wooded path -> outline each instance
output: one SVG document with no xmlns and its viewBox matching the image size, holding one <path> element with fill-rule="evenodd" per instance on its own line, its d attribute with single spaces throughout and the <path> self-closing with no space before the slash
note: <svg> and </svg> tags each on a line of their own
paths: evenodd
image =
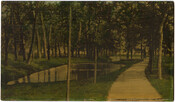
<svg viewBox="0 0 175 102">
<path fill-rule="evenodd" d="M 145 72 L 145 68 L 147 67 L 148 63 L 148 59 L 145 59 L 145 60 L 139 63 L 135 64 L 128 69 L 120 75 L 112 85 L 112 86 L 108 94 L 108 98 L 107 96 L 108 101 L 124 101 L 122 100 L 129 101 L 135 101 L 139 100 L 144 101 L 157 101 L 161 99 L 161 97 L 159 93 L 153 88 L 151 84 L 146 77 Z"/>
</svg>

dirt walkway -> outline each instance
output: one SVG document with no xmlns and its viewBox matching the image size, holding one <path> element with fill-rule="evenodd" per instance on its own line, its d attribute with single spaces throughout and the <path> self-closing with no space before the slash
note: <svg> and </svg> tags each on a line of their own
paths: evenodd
<svg viewBox="0 0 175 102">
<path fill-rule="evenodd" d="M 139 100 L 146 101 L 150 100 L 151 101 L 157 101 L 161 99 L 161 97 L 158 92 L 154 89 L 146 77 L 145 72 L 145 68 L 147 67 L 148 63 L 148 59 L 143 60 L 145 61 L 135 64 L 128 69 L 120 75 L 117 79 L 113 84 L 108 94 L 108 101 L 124 101 L 122 100 L 129 101 L 135 101 Z"/>
</svg>

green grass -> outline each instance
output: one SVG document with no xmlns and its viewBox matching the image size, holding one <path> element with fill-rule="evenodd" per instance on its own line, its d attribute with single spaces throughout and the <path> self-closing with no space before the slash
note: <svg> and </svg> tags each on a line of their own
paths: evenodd
<svg viewBox="0 0 175 102">
<path fill-rule="evenodd" d="M 4 100 L 46 100 L 44 101 L 49 100 L 55 101 L 57 100 L 61 101 L 65 101 L 66 95 L 66 83 L 64 80 L 63 82 L 47 83 L 26 84 L 18 84 L 10 86 L 2 87 L 1 99 Z M 120 74 L 128 68 L 135 63 L 140 62 L 140 60 L 130 60 L 128 61 L 124 60 L 119 62 L 124 64 L 125 64 L 125 67 L 123 67 L 120 69 L 114 72 L 110 73 L 106 75 L 98 76 L 97 79 L 97 83 L 95 84 L 93 84 L 93 78 L 87 79 L 89 80 L 75 81 L 71 81 L 70 88 L 70 100 L 75 101 L 79 100 L 84 101 L 82 100 L 91 101 L 105 101 L 107 97 L 108 93 L 109 90 L 112 84 Z M 114 62 L 117 63 L 119 63 L 118 62 Z"/>
<path fill-rule="evenodd" d="M 146 73 L 147 77 L 151 83 L 154 88 L 155 86 L 155 89 L 159 92 L 163 99 L 169 101 L 173 101 L 174 95 L 173 96 L 174 90 L 173 84 L 174 82 L 173 83 L 174 78 L 173 80 L 174 68 L 174 59 L 173 57 L 163 56 L 162 59 L 162 74 L 163 78 L 161 81 L 158 77 L 157 59 L 157 57 L 154 61 L 153 65 L 152 74 L 149 73 L 147 68 Z"/>
</svg>

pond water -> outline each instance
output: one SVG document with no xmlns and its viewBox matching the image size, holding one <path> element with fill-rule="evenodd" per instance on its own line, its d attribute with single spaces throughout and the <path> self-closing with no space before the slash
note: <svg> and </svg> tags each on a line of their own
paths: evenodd
<svg viewBox="0 0 175 102">
<path fill-rule="evenodd" d="M 67 65 L 63 65 L 58 67 L 47 69 L 49 70 L 45 70 L 38 72 L 36 72 L 28 76 L 23 77 L 13 81 L 8 82 L 7 85 L 12 85 L 18 83 L 39 83 L 50 82 L 63 81 L 67 80 Z M 71 80 L 82 80 L 87 79 L 91 77 L 94 77 L 94 68 L 95 64 L 93 63 L 82 63 L 80 64 L 72 64 L 71 67 Z M 120 64 L 104 63 L 98 63 L 97 66 L 97 76 L 101 75 L 105 75 L 111 72 L 118 70 L 122 67 L 125 66 Z"/>
</svg>

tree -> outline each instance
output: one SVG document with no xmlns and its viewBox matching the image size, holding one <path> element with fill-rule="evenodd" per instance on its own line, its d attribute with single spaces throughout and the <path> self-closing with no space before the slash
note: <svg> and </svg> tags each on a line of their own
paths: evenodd
<svg viewBox="0 0 175 102">
<path fill-rule="evenodd" d="M 69 96 L 70 92 L 70 77 L 71 63 L 71 30 L 72 24 L 71 26 L 72 18 L 72 11 L 71 6 L 70 4 L 70 8 L 69 21 L 69 42 L 68 55 L 68 62 L 67 75 L 67 95 L 66 93 L 67 97 L 67 101 L 69 101 L 69 98 L 70 94 Z"/>
<path fill-rule="evenodd" d="M 170 10 L 174 7 L 171 6 L 171 2 L 169 6 L 168 3 L 169 2 L 163 2 L 159 4 L 159 6 L 161 10 L 161 19 L 160 17 L 161 22 L 159 26 L 159 35 L 160 33 L 159 42 L 159 47 L 158 62 L 158 67 L 159 75 L 159 79 L 162 79 L 162 65 L 161 67 L 162 61 L 162 50 L 163 36 L 163 30 L 164 24 L 166 20 L 168 15 L 167 12 L 169 12 L 169 10 Z"/>
<path fill-rule="evenodd" d="M 36 23 L 37 13 L 34 9 L 33 11 L 33 21 L 32 19 L 33 23 L 32 35 L 32 39 L 29 52 L 28 54 L 27 63 L 29 63 L 31 55 L 33 48 L 34 39 L 36 30 Z M 36 8 L 35 9 L 37 9 L 37 5 L 36 3 Z"/>
</svg>

